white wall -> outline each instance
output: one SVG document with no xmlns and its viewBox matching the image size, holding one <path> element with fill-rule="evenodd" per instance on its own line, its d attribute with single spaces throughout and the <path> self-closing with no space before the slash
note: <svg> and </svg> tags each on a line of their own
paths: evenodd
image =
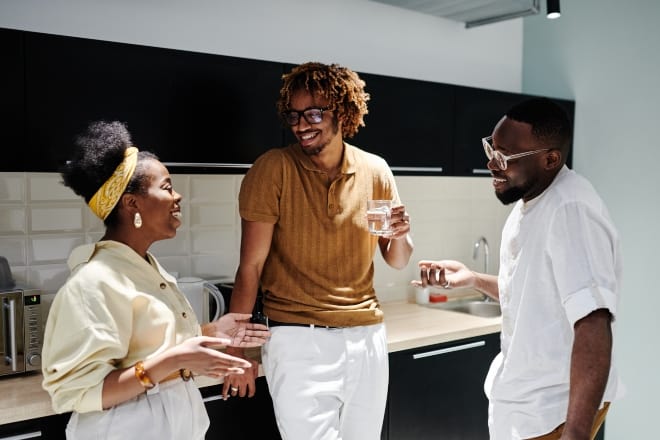
<svg viewBox="0 0 660 440">
<path fill-rule="evenodd" d="M 1 0 L 0 5 L 0 27 L 89 38 L 292 63 L 309 61 L 336 62 L 360 71 L 518 92 L 521 86 L 522 20 L 518 19 L 489 26 L 467 29 L 460 23 L 365 0 L 196 0 L 191 2 L 174 0 Z"/>
<path fill-rule="evenodd" d="M 616 360 L 628 389 L 627 397 L 611 407 L 607 423 L 606 436 L 608 440 L 647 439 L 659 437 L 654 411 L 658 407 L 660 348 L 656 338 L 660 333 L 660 297 L 656 291 L 660 281 L 658 266 L 660 211 L 659 178 L 660 150 L 658 143 L 660 56 L 660 29 L 657 24 L 660 17 L 660 3 L 655 0 L 638 0 L 623 2 L 612 0 L 584 0 L 561 3 L 563 17 L 551 22 L 541 17 L 525 18 L 524 23 L 524 92 L 576 98 L 576 120 L 574 168 L 591 180 L 606 202 L 622 238 L 624 277 L 621 306 L 617 319 Z"/>
</svg>

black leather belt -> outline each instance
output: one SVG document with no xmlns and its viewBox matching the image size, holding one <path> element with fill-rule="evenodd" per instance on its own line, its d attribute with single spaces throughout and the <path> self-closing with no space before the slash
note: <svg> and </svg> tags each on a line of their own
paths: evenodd
<svg viewBox="0 0 660 440">
<path fill-rule="evenodd" d="M 268 327 L 285 326 L 295 326 L 299 327 L 318 328 L 333 329 L 340 328 L 342 327 L 327 326 L 323 325 L 309 324 L 297 323 L 281 322 L 277 321 L 267 318 L 267 323 Z"/>
</svg>

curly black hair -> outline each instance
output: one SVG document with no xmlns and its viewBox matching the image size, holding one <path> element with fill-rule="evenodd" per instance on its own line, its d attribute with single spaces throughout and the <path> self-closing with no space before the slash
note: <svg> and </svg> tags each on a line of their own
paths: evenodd
<svg viewBox="0 0 660 440">
<path fill-rule="evenodd" d="M 98 121 L 90 124 L 84 133 L 77 136 L 75 140 L 75 149 L 72 159 L 61 168 L 60 172 L 63 179 L 62 183 L 84 199 L 87 204 L 100 187 L 111 177 L 115 170 L 124 159 L 125 150 L 133 145 L 130 134 L 124 124 L 116 121 L 112 122 Z M 125 193 L 145 194 L 148 183 L 144 172 L 143 161 L 149 159 L 159 160 L 153 153 L 146 151 L 140 151 L 135 171 L 128 184 Z M 116 223 L 116 207 L 108 216 L 105 221 L 106 226 Z"/>
<path fill-rule="evenodd" d="M 338 119 L 342 122 L 342 137 L 351 139 L 358 131 L 359 127 L 365 125 L 363 118 L 368 112 L 367 103 L 371 96 L 364 91 L 365 83 L 354 71 L 336 64 L 327 65 L 317 62 L 308 62 L 295 67 L 289 73 L 282 76 L 283 83 L 277 103 L 277 110 L 280 115 L 289 109 L 290 101 L 293 94 L 298 91 L 305 90 L 313 94 L 318 94 L 329 101 L 331 107 L 336 111 Z"/>
</svg>

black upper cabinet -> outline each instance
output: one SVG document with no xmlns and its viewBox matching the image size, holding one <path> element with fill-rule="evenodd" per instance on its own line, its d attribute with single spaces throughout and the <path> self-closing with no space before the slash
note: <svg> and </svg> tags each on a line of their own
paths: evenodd
<svg viewBox="0 0 660 440">
<path fill-rule="evenodd" d="M 0 161 L 0 171 L 23 171 L 26 167 L 24 154 L 25 118 L 24 83 L 24 34 L 20 31 L 0 29 L 0 80 L 0 95 L 2 103 L 0 105 L 0 143 L 3 147 L 3 157 Z"/>
<path fill-rule="evenodd" d="M 366 84 L 365 90 L 371 95 L 368 104 L 369 112 L 365 117 L 365 127 L 361 127 L 357 135 L 348 141 L 365 150 L 382 156 L 396 174 L 432 174 L 450 175 L 452 171 L 452 138 L 454 91 L 453 86 L 439 83 L 369 74 L 359 74 Z"/>
<path fill-rule="evenodd" d="M 282 144 L 282 130 L 274 107 L 282 71 L 281 64 L 262 61 L 68 37 L 27 33 L 26 42 L 27 103 L 28 125 L 27 148 L 37 160 L 29 168 L 34 171 L 51 171 L 60 167 L 70 155 L 74 136 L 94 120 L 119 120 L 126 123 L 137 147 L 155 152 L 163 162 L 251 164 L 257 156 L 268 148 Z"/>
<path fill-rule="evenodd" d="M 454 175 L 461 176 L 486 175 L 490 176 L 490 172 L 487 168 L 487 159 L 482 145 L 481 138 L 491 135 L 496 124 L 512 106 L 533 96 L 529 95 L 466 87 L 456 87 L 455 118 L 453 152 L 454 150 Z M 566 110 L 572 123 L 574 112 L 574 101 L 552 99 Z M 572 154 L 570 155 L 567 162 L 570 167 Z"/>
<path fill-rule="evenodd" d="M 118 120 L 126 123 L 135 143 L 140 149 L 153 151 L 174 173 L 242 173 L 261 154 L 269 148 L 282 146 L 295 140 L 289 128 L 283 127 L 275 110 L 282 74 L 291 71 L 292 64 L 256 60 L 29 32 L 0 29 L 0 95 L 3 99 L 0 109 L 0 129 L 3 133 L 2 145 L 13 149 L 13 153 L 0 162 L 0 171 L 56 171 L 70 158 L 75 135 L 82 132 L 90 122 L 98 120 Z M 528 96 L 511 93 L 372 74 L 362 73 L 370 99 L 364 127 L 348 142 L 385 158 L 395 174 L 464 176 L 488 174 L 481 138 L 488 135 L 507 109 Z M 574 101 L 554 100 L 563 105 L 573 120 Z"/>
</svg>

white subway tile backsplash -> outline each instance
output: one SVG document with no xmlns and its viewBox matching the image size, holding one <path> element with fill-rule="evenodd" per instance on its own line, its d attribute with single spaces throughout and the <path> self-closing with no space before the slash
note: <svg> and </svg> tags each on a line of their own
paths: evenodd
<svg viewBox="0 0 660 440">
<path fill-rule="evenodd" d="M 238 240 L 239 236 L 235 228 L 218 228 L 214 229 L 199 229 L 191 230 L 191 254 L 221 254 L 227 252 L 233 252 L 238 249 Z"/>
<path fill-rule="evenodd" d="M 27 230 L 27 217 L 26 208 L 23 206 L 0 205 L 0 234 L 3 235 L 26 234 Z"/>
<path fill-rule="evenodd" d="M 175 191 L 182 195 L 182 203 L 187 203 L 190 201 L 187 199 L 190 192 L 190 176 L 186 175 L 178 174 L 171 174 L 172 183 Z"/>
<path fill-rule="evenodd" d="M 176 256 L 167 256 L 161 255 L 154 253 L 160 264 L 171 274 L 176 277 L 183 277 L 192 275 L 190 258 L 186 257 Z"/>
<path fill-rule="evenodd" d="M 235 214 L 238 209 L 236 202 L 227 202 L 219 204 L 194 204 L 190 206 L 188 217 L 191 217 L 188 221 L 190 225 L 197 227 L 235 227 Z"/>
<path fill-rule="evenodd" d="M 0 255 L 6 258 L 11 266 L 16 265 L 25 266 L 27 263 L 27 239 L 24 237 L 0 237 Z"/>
<path fill-rule="evenodd" d="M 26 199 L 26 179 L 24 173 L 0 173 L 0 203 L 8 202 L 15 203 L 23 203 Z"/>
<path fill-rule="evenodd" d="M 11 271 L 15 282 L 21 285 L 29 286 L 27 281 L 28 279 L 27 273 L 28 271 L 28 266 L 10 266 Z"/>
<path fill-rule="evenodd" d="M 150 250 L 157 258 L 162 255 L 165 256 L 169 255 L 174 256 L 187 256 L 190 254 L 189 243 L 189 233 L 185 230 L 179 230 L 174 238 L 170 239 L 157 241 L 151 245 Z"/>
<path fill-rule="evenodd" d="M 30 232 L 56 232 L 60 231 L 67 232 L 84 232 L 83 225 L 83 219 L 84 215 L 83 206 L 79 204 L 67 205 L 68 204 L 56 205 L 35 204 L 31 206 L 30 213 L 31 225 Z"/>
<path fill-rule="evenodd" d="M 31 236 L 30 241 L 28 259 L 29 264 L 66 263 L 69 255 L 74 248 L 85 243 L 85 237 L 83 234 L 71 235 L 59 234 L 57 235 L 35 235 Z"/>
<path fill-rule="evenodd" d="M 400 196 L 411 216 L 411 232 L 415 246 L 409 265 L 401 271 L 388 267 L 378 253 L 374 261 L 376 290 L 380 301 L 402 300 L 412 297 L 411 279 L 419 279 L 417 263 L 422 259 L 457 259 L 478 270 L 483 267 L 483 259 L 472 260 L 473 243 L 479 236 L 485 235 L 490 245 L 490 273 L 497 272 L 501 228 L 511 207 L 501 205 L 494 195 L 491 178 L 416 176 L 396 176 Z M 79 243 L 97 241 L 105 234 L 105 227 L 81 199 L 59 183 L 61 177 L 56 173 L 0 173 L 0 254 L 8 258 L 17 281 L 54 293 L 70 274 L 65 262 L 71 249 Z M 198 276 L 206 278 L 233 277 L 238 264 L 241 232 L 238 211 L 238 192 L 244 175 L 192 175 L 172 174 L 174 189 L 182 195 L 183 223 L 175 238 L 154 243 L 150 250 L 167 270 L 183 276 Z"/>
<path fill-rule="evenodd" d="M 493 180 L 490 178 L 480 178 L 478 179 L 471 179 L 471 188 L 470 197 L 472 200 L 476 200 L 497 201 L 497 203 L 500 203 L 496 198 L 493 185 Z"/>
<path fill-rule="evenodd" d="M 29 201 L 79 201 L 81 197 L 74 193 L 71 189 L 63 185 L 61 176 L 59 174 L 47 173 L 28 173 L 30 193 Z"/>
<path fill-rule="evenodd" d="M 66 280 L 70 273 L 68 266 L 64 264 L 39 265 L 31 266 L 27 272 L 27 285 L 41 289 L 45 293 L 56 293 Z"/>
<path fill-rule="evenodd" d="M 233 278 L 236 271 L 239 256 L 237 252 L 228 252 L 212 255 L 196 255 L 191 258 L 191 275 L 201 277 L 206 279 L 225 278 Z"/>
<path fill-rule="evenodd" d="M 237 193 L 236 178 L 232 175 L 219 175 L 215 176 L 205 175 L 195 175 L 190 178 L 190 203 L 206 203 L 229 202 L 235 202 Z"/>
</svg>

